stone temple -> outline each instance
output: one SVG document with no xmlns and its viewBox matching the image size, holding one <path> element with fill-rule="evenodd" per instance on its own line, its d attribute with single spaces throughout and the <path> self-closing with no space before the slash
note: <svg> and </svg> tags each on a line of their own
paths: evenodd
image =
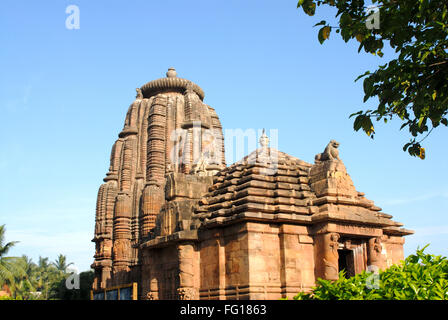
<svg viewBox="0 0 448 320">
<path fill-rule="evenodd" d="M 313 165 L 270 147 L 268 138 L 264 132 L 259 140 L 260 147 L 238 162 L 227 167 L 224 158 L 224 136 L 220 121 L 214 109 L 203 102 L 204 92 L 199 86 L 188 80 L 177 77 L 176 71 L 171 67 L 164 78 L 149 82 L 137 90 L 137 97 L 128 110 L 123 128 L 112 148 L 109 170 L 98 192 L 94 241 L 96 250 L 92 267 L 95 271 L 93 292 L 137 282 L 139 299 L 276 299 L 293 296 L 314 286 L 317 278 L 337 279 L 339 271 L 344 270 L 351 276 L 373 266 L 383 269 L 403 259 L 404 236 L 414 233 L 405 229 L 356 189 L 339 156 L 338 142 L 332 140 L 321 154 L 316 155 Z"/>
</svg>

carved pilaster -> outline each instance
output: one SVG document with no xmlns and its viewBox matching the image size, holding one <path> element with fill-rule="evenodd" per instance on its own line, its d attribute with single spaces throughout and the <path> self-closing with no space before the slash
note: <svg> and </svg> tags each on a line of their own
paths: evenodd
<svg viewBox="0 0 448 320">
<path fill-rule="evenodd" d="M 132 185 L 136 171 L 136 164 L 134 160 L 136 153 L 136 132 L 129 136 L 128 136 L 124 142 L 123 148 L 123 152 L 122 165 L 120 186 L 122 191 L 127 192 L 131 192 L 132 188 Z"/>
<path fill-rule="evenodd" d="M 162 95 L 157 95 L 154 99 L 150 108 L 150 111 L 148 119 L 147 166 L 147 181 L 155 181 L 160 185 L 162 185 L 164 181 L 165 171 L 166 132 L 166 111 L 167 97 Z"/>
<path fill-rule="evenodd" d="M 130 231 L 131 205 L 131 200 L 129 196 L 125 193 L 121 193 L 117 196 L 115 205 L 114 226 L 113 231 L 114 235 L 113 250 L 113 262 L 114 272 L 125 270 L 127 271 L 129 266 L 131 249 L 130 240 L 131 236 Z"/>
<path fill-rule="evenodd" d="M 155 225 L 156 218 L 159 213 L 162 206 L 164 202 L 164 190 L 158 186 L 154 184 L 150 185 L 146 185 L 142 197 L 142 207 L 140 219 L 140 223 L 141 237 L 145 237 L 149 232 Z"/>
<path fill-rule="evenodd" d="M 339 244 L 338 241 L 340 237 L 338 233 L 329 233 L 325 234 L 317 235 L 315 245 L 316 243 L 316 277 L 317 277 L 329 280 L 338 280 L 338 275 L 339 270 L 338 261 L 339 257 L 338 252 L 338 248 Z"/>
<path fill-rule="evenodd" d="M 179 277 L 180 287 L 190 287 L 194 286 L 194 269 L 193 265 L 194 261 L 194 244 L 183 244 L 178 246 L 178 250 L 179 272 Z"/>
<path fill-rule="evenodd" d="M 93 241 L 95 244 L 95 260 L 92 266 L 95 270 L 95 279 L 93 287 L 95 289 L 104 288 L 108 279 L 110 278 L 110 267 L 112 264 L 112 225 L 114 202 L 117 192 L 117 182 L 110 171 L 105 179 L 106 182 L 100 188 L 98 194 L 96 210 L 96 214 L 95 235 Z"/>
</svg>

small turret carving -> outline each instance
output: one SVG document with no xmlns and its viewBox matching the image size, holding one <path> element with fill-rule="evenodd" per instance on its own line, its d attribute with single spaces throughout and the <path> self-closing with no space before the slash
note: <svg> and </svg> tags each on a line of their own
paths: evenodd
<svg viewBox="0 0 448 320">
<path fill-rule="evenodd" d="M 137 91 L 136 98 L 137 99 L 141 99 L 139 100 L 143 99 L 143 95 L 141 90 L 140 88 L 136 88 L 136 93 Z"/>
</svg>

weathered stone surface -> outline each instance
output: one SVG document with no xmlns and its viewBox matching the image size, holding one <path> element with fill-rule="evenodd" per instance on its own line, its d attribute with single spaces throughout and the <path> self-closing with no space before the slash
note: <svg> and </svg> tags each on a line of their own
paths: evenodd
<svg viewBox="0 0 448 320">
<path fill-rule="evenodd" d="M 135 282 L 139 283 L 139 298 L 144 299 L 277 299 L 310 290 L 318 277 L 334 280 L 343 267 L 350 276 L 361 272 L 369 266 L 384 268 L 403 259 L 404 236 L 412 233 L 385 213 L 362 193 L 357 191 L 339 155 L 339 143 L 333 140 L 315 158 L 314 165 L 269 147 L 269 140 L 263 130 L 258 149 L 229 167 L 225 166 L 222 127 L 214 109 L 203 103 L 204 94 L 201 88 L 189 80 L 178 78 L 175 70 L 170 67 L 165 78 L 149 82 L 137 90 L 137 97 L 128 110 L 123 129 L 112 148 L 109 170 L 98 192 L 95 222 L 95 260 L 92 266 L 95 270 L 94 290 Z"/>
</svg>

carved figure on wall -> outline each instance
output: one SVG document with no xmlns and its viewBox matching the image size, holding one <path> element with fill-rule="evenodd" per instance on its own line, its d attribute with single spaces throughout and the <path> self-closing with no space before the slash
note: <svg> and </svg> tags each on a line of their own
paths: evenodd
<svg viewBox="0 0 448 320">
<path fill-rule="evenodd" d="M 376 237 L 377 238 L 373 238 L 369 239 L 369 264 L 371 265 L 375 265 L 381 268 L 382 267 L 381 258 L 382 247 L 381 240 L 380 238 Z"/>
<path fill-rule="evenodd" d="M 126 259 L 130 250 L 130 246 L 128 241 L 127 240 L 123 240 L 117 239 L 119 240 L 116 240 L 113 248 L 114 256 L 115 258 L 122 259 Z"/>
<path fill-rule="evenodd" d="M 316 162 L 322 161 L 333 160 L 340 160 L 339 156 L 339 152 L 338 148 L 340 144 L 335 140 L 331 140 L 326 147 L 323 153 L 317 154 L 315 157 Z"/>
<path fill-rule="evenodd" d="M 218 150 L 217 145 L 217 137 L 216 133 L 209 129 L 208 129 L 203 132 L 202 137 L 203 151 L 203 155 L 208 158 L 208 164 L 217 164 L 221 163 L 221 159 L 217 159 L 215 158 L 219 155 L 215 153 L 215 150 Z"/>
<path fill-rule="evenodd" d="M 204 154 L 201 154 L 201 156 L 198 160 L 195 167 L 194 172 L 195 174 L 204 173 L 206 172 L 206 169 L 208 165 L 208 157 L 204 157 Z"/>
<path fill-rule="evenodd" d="M 104 221 L 102 220 L 98 220 L 97 222 L 96 220 L 95 230 L 95 234 L 100 234 L 104 232 Z"/>
<path fill-rule="evenodd" d="M 193 94 L 194 92 L 193 88 L 193 84 L 190 80 L 186 85 L 185 90 L 185 94 Z"/>
<path fill-rule="evenodd" d="M 106 258 L 110 258 L 111 256 L 112 249 L 110 245 L 108 243 L 104 243 L 102 251 L 103 256 Z"/>
<path fill-rule="evenodd" d="M 325 234 L 324 246 L 325 244 L 323 262 L 324 260 L 324 275 L 325 279 L 338 279 L 338 261 L 339 257 L 338 252 L 339 245 L 338 241 L 340 237 L 340 235 L 336 233 L 331 233 L 326 235 Z"/>
<path fill-rule="evenodd" d="M 102 240 L 99 244 L 98 254 L 102 257 L 104 257 L 104 243 Z"/>
<path fill-rule="evenodd" d="M 101 255 L 101 248 L 102 242 L 96 242 L 95 247 L 95 257 L 100 257 Z"/>
</svg>

